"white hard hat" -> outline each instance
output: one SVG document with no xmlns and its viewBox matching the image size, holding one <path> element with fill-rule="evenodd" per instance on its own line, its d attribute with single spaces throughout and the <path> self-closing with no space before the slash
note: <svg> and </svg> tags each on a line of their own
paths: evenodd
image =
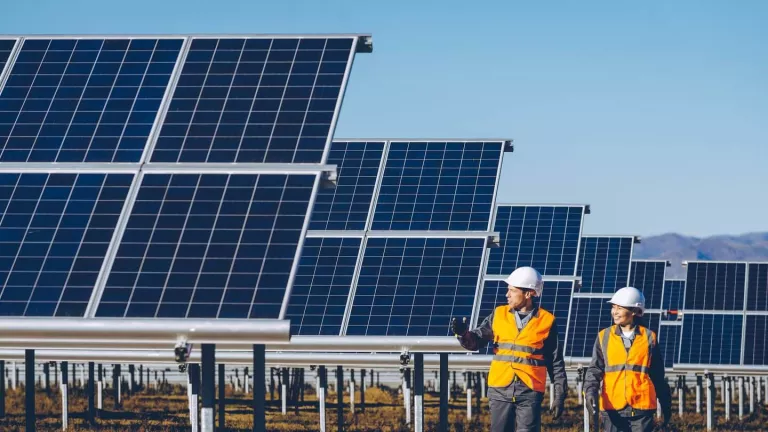
<svg viewBox="0 0 768 432">
<path fill-rule="evenodd" d="M 615 292 L 612 297 L 608 302 L 609 303 L 629 308 L 639 308 L 642 315 L 645 310 L 645 297 L 641 291 L 633 287 L 624 287 Z"/>
<path fill-rule="evenodd" d="M 534 291 L 536 296 L 541 296 L 543 289 L 543 280 L 541 275 L 538 271 L 531 267 L 520 267 L 513 271 L 505 281 L 509 285 L 522 289 L 529 289 Z"/>
</svg>

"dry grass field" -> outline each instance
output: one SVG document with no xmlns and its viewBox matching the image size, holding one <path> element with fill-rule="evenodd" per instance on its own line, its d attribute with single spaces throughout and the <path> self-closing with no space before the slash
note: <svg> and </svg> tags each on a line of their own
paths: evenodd
<svg viewBox="0 0 768 432">
<path fill-rule="evenodd" d="M 95 427 L 88 425 L 85 419 L 87 400 L 82 391 L 76 389 L 70 397 L 70 431 L 121 431 L 162 432 L 189 430 L 186 389 L 180 386 L 172 386 L 161 395 L 151 389 L 123 399 L 121 410 L 113 410 L 114 403 L 109 391 L 105 392 L 104 407 Z M 359 394 L 354 415 L 349 412 L 348 398 L 345 394 L 345 429 L 349 431 L 373 431 L 398 432 L 411 430 L 405 423 L 402 396 L 395 390 L 383 387 L 366 390 L 366 409 L 364 413 L 360 411 Z M 279 401 L 268 401 L 267 429 L 271 431 L 318 431 L 317 399 L 309 388 L 305 394 L 305 401 L 299 406 L 297 415 L 295 406 L 289 405 L 287 415 L 281 415 Z M 38 389 L 37 398 L 37 430 L 42 431 L 61 431 L 61 408 L 59 391 L 53 390 L 50 395 Z M 466 421 L 466 399 L 460 398 L 451 402 L 449 418 L 451 431 L 485 431 L 489 429 L 489 416 L 487 410 L 487 401 L 483 400 L 480 414 L 475 412 L 472 421 Z M 764 405 L 759 412 L 747 415 L 742 421 L 736 420 L 737 404 L 732 404 L 733 413 L 730 421 L 725 423 L 722 404 L 717 401 L 717 431 L 767 431 L 768 411 Z M 252 427 L 250 401 L 245 395 L 232 393 L 227 387 L 226 431 L 250 431 Z M 4 432 L 24 431 L 24 391 L 8 390 L 6 398 L 6 418 L 0 420 L 0 430 Z M 581 407 L 577 406 L 576 397 L 568 398 L 566 414 L 555 423 L 547 413 L 542 417 L 543 431 L 580 431 L 582 426 Z M 681 431 L 705 431 L 705 419 L 703 415 L 689 414 L 682 419 L 675 416 L 671 429 Z M 425 412 L 426 430 L 434 430 L 438 419 L 438 394 L 430 393 L 425 396 Z M 327 397 L 327 422 L 329 431 L 336 431 L 336 394 L 332 392 Z M 688 412 L 694 413 L 694 396 L 688 398 Z"/>
</svg>

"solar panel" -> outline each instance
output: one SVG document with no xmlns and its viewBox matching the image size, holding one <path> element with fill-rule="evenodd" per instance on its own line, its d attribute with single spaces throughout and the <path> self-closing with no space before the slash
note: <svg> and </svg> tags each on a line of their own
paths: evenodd
<svg viewBox="0 0 768 432">
<path fill-rule="evenodd" d="M 97 317 L 278 318 L 308 215 L 309 203 L 319 176 L 315 174 L 179 174 L 145 173 L 96 312 Z"/>
<path fill-rule="evenodd" d="M 658 334 L 661 317 L 661 313 L 651 312 L 646 311 L 640 319 L 635 321 Z"/>
<path fill-rule="evenodd" d="M 629 284 L 643 292 L 646 302 L 645 309 L 653 309 L 657 310 L 662 308 L 662 296 L 665 283 L 665 279 L 666 269 L 668 265 L 668 261 L 638 260 L 632 260 L 631 265 Z"/>
<path fill-rule="evenodd" d="M 337 164 L 337 184 L 335 188 L 320 188 L 312 212 L 310 230 L 362 230 L 366 229 L 375 189 L 384 151 L 385 142 L 377 142 L 333 142 L 329 153 L 328 164 Z"/>
<path fill-rule="evenodd" d="M 59 39 L 28 38 L 24 40 L 0 96 L 0 162 L 140 162 L 182 46 L 183 38 L 104 38 Z"/>
<path fill-rule="evenodd" d="M 572 281 L 545 281 L 542 297 L 536 301 L 541 307 L 555 315 L 558 325 L 560 334 L 561 342 L 564 340 L 574 282 Z M 491 314 L 496 307 L 507 304 L 506 295 L 508 288 L 506 282 L 493 280 L 485 280 L 478 316 L 475 322 L 478 325 L 484 319 Z M 489 345 L 486 350 L 486 354 L 492 354 L 491 346 Z"/>
<path fill-rule="evenodd" d="M 748 272 L 748 293 L 747 310 L 754 311 L 768 311 L 768 263 L 749 263 Z"/>
<path fill-rule="evenodd" d="M 751 315 L 746 316 L 745 336 L 744 365 L 768 365 L 768 343 L 766 340 L 766 334 L 768 334 L 768 316 L 762 315 L 759 316 Z"/>
<path fill-rule="evenodd" d="M 571 357 L 591 357 L 594 344 L 597 338 L 599 331 L 614 324 L 610 312 L 611 307 L 607 302 L 609 298 L 585 297 L 574 297 L 572 301 L 569 319 L 568 332 L 565 348 L 565 355 Z"/>
<path fill-rule="evenodd" d="M 579 245 L 584 214 L 587 213 L 587 207 L 582 205 L 569 206 L 505 205 L 496 206 L 494 230 L 500 233 L 501 247 L 491 249 L 488 265 L 487 274 L 509 274 L 516 268 L 522 266 L 531 266 L 548 276 L 575 276 Z"/>
<path fill-rule="evenodd" d="M 213 38 L 196 37 L 192 40 L 166 116 L 151 158 L 151 162 L 186 162 L 323 163 L 340 106 L 358 37 L 273 37 Z"/>
<path fill-rule="evenodd" d="M 455 317 L 471 317 L 487 238 L 402 238 L 368 237 L 346 332 L 349 335 L 385 336 L 449 336 L 450 318 Z"/>
<path fill-rule="evenodd" d="M 743 315 L 717 314 L 695 314 L 687 313 L 683 321 L 681 338 L 680 363 L 685 364 L 695 364 L 732 365 L 739 364 L 742 350 L 742 333 Z"/>
<path fill-rule="evenodd" d="M 299 265 L 293 286 L 285 319 L 291 320 L 291 335 L 339 335 L 348 299 L 361 246 L 362 238 L 352 238 L 310 237 L 305 240 Z"/>
<path fill-rule="evenodd" d="M 664 281 L 664 291 L 662 303 L 662 308 L 668 311 L 679 311 L 683 305 L 683 298 L 685 291 L 685 279 L 671 279 Z M 676 319 L 675 315 L 670 315 L 671 319 Z"/>
<path fill-rule="evenodd" d="M 605 294 L 612 293 L 625 286 L 629 283 L 630 262 L 635 238 L 631 236 L 599 237 L 586 236 L 581 239 L 580 257 L 577 274 L 582 277 L 580 292 L 585 293 L 601 293 Z"/>
<path fill-rule="evenodd" d="M 406 142 L 390 142 L 380 188 L 376 203 L 372 225 L 372 230 L 434 230 L 489 231 L 502 155 L 508 144 L 502 141 L 482 142 L 444 142 L 410 141 Z"/>
<path fill-rule="evenodd" d="M 134 174 L 72 173 L 1 173 L 0 178 L 0 279 L 3 285 L 0 294 L 0 316 L 65 316 L 82 317 L 89 302 L 133 178 Z"/>
<path fill-rule="evenodd" d="M 0 73 L 2 73 L 4 67 L 8 61 L 15 45 L 16 41 L 15 39 L 0 39 Z"/>
<path fill-rule="evenodd" d="M 677 361 L 679 349 L 681 331 L 682 327 L 679 325 L 666 325 L 662 324 L 659 328 L 658 339 L 659 346 L 664 360 L 665 367 L 672 367 Z"/>
<path fill-rule="evenodd" d="M 745 283 L 746 277 L 746 263 L 724 262 L 687 262 L 686 289 L 684 299 L 684 310 L 710 310 L 714 311 L 743 310 L 744 306 Z"/>
</svg>

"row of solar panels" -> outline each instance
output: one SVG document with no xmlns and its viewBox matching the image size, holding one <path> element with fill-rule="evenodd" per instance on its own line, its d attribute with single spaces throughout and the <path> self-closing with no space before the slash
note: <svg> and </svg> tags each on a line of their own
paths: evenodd
<svg viewBox="0 0 768 432">
<path fill-rule="evenodd" d="M 766 320 L 757 311 L 738 314 L 739 293 L 718 291 L 723 282 L 766 283 L 746 267 L 743 279 L 728 270 L 700 274 L 689 266 L 688 291 L 681 281 L 664 283 L 665 262 L 631 262 L 634 236 L 581 237 L 585 206 L 495 206 L 495 196 L 506 141 L 362 141 L 330 142 L 355 53 L 370 51 L 367 37 L 80 37 L 0 39 L 0 282 L 0 316 L 290 318 L 296 335 L 446 335 L 451 316 L 471 316 L 475 324 L 503 299 L 503 277 L 519 265 L 534 265 L 548 278 L 543 305 L 556 313 L 565 327 L 566 356 L 589 357 L 596 332 L 611 322 L 604 301 L 616 289 L 629 283 L 641 287 L 649 299 L 651 327 L 658 323 L 667 358 L 686 363 L 723 363 L 722 346 L 734 343 L 738 323 L 756 322 L 737 340 L 756 351 L 743 355 L 745 363 L 766 358 L 765 341 L 747 342 L 764 333 Z M 764 311 L 766 292 L 745 286 L 741 293 Z M 707 310 L 673 322 L 663 311 L 689 308 Z M 336 188 L 322 187 L 326 164 L 337 164 Z M 498 232 L 501 247 L 488 248 L 492 232 Z"/>
<path fill-rule="evenodd" d="M 366 39 L 355 36 L 266 38 L 262 37 L 137 37 L 107 38 L 95 37 L 35 37 L 0 39 L 0 71 L 7 64 L 0 97 L 0 162 L 44 162 L 135 163 L 148 161 L 158 163 L 323 163 L 355 52 L 367 51 Z"/>
</svg>

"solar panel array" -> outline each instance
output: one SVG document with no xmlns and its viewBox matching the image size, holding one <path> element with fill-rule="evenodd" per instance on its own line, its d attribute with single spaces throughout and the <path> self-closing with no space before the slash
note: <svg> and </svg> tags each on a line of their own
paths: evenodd
<svg viewBox="0 0 768 432">
<path fill-rule="evenodd" d="M 740 262 L 694 261 L 687 263 L 687 274 L 684 301 L 679 363 L 702 365 L 714 364 L 735 365 L 765 365 L 768 361 L 768 350 L 764 335 L 767 320 L 765 299 L 768 295 L 768 284 L 767 280 L 768 263 Z M 689 344 L 699 344 L 695 348 Z"/>
<path fill-rule="evenodd" d="M 298 256 L 309 222 L 310 207 L 325 171 L 328 148 L 355 53 L 369 51 L 366 36 L 116 37 L 36 37 L 0 41 L 0 60 L 7 63 L 0 91 L 0 203 L 4 207 L 0 225 L 3 243 L 0 314 L 10 316 L 277 318 L 284 314 L 288 286 L 296 276 Z"/>
<path fill-rule="evenodd" d="M 328 163 L 338 164 L 337 187 L 319 190 L 312 214 L 308 242 L 325 245 L 345 243 L 359 245 L 357 255 L 352 248 L 333 247 L 311 248 L 303 251 L 297 279 L 301 284 L 294 287 L 288 306 L 287 318 L 291 319 L 293 335 L 448 336 L 450 319 L 455 316 L 471 317 L 486 258 L 490 225 L 503 153 L 511 147 L 505 141 L 411 141 L 339 140 L 332 143 Z"/>
</svg>

